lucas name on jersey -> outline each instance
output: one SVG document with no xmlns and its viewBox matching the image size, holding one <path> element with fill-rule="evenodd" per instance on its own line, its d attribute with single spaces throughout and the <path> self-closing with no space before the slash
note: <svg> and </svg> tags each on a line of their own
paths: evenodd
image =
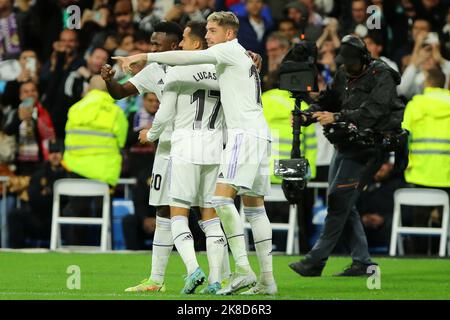
<svg viewBox="0 0 450 320">
<path fill-rule="evenodd" d="M 193 75 L 193 77 L 196 82 L 200 82 L 202 80 L 217 80 L 217 76 L 215 72 L 208 72 L 204 71 L 202 72 L 198 72 L 198 73 Z"/>
</svg>

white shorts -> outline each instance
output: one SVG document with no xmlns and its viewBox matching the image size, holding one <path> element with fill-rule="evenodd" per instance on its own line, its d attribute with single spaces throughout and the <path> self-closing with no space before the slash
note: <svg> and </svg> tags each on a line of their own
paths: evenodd
<svg viewBox="0 0 450 320">
<path fill-rule="evenodd" d="M 157 150 L 155 157 L 153 167 L 150 187 L 150 191 L 149 204 L 153 206 L 169 206 L 169 194 L 170 160 L 168 156 L 163 154 L 163 151 L 159 154 Z"/>
<path fill-rule="evenodd" d="M 268 140 L 244 133 L 235 133 L 229 131 L 227 144 L 223 154 L 222 162 L 220 166 L 218 178 L 217 182 L 232 185 L 237 189 L 239 195 L 247 195 L 264 196 L 270 194 L 270 166 L 271 144 Z"/>
<path fill-rule="evenodd" d="M 170 164 L 170 182 L 169 187 L 170 205 L 179 206 L 186 208 L 189 208 L 193 206 L 199 206 L 205 208 L 212 208 L 212 197 L 214 193 L 219 167 L 218 163 L 209 165 L 203 164 L 195 164 L 176 158 L 172 158 Z"/>
</svg>

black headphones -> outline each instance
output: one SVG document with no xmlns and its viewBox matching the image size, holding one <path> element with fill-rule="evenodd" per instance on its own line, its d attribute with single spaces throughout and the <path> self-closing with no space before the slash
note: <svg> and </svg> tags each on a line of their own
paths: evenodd
<svg viewBox="0 0 450 320">
<path fill-rule="evenodd" d="M 352 35 L 345 35 L 341 41 L 341 45 L 347 44 L 356 48 L 360 51 L 361 55 L 362 63 L 366 65 L 368 65 L 372 60 L 372 59 L 371 55 L 366 46 L 363 40 L 356 36 Z"/>
</svg>

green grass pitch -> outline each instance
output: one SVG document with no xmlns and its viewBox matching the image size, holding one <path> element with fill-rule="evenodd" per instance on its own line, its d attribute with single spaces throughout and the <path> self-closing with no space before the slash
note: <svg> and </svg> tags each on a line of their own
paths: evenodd
<svg viewBox="0 0 450 320">
<path fill-rule="evenodd" d="M 381 269 L 381 289 L 368 290 L 367 285 L 367 278 L 342 278 L 332 277 L 332 274 L 341 270 L 350 262 L 350 258 L 338 257 L 331 257 L 321 278 L 302 278 L 290 270 L 287 264 L 298 259 L 300 257 L 274 256 L 274 271 L 280 293 L 274 297 L 262 296 L 246 297 L 235 295 L 226 297 L 194 295 L 186 296 L 178 294 L 182 287 L 185 268 L 178 254 L 172 254 L 166 275 L 167 292 L 163 294 L 141 294 L 125 293 L 124 288 L 137 284 L 150 273 L 151 254 L 124 254 L 118 253 L 110 254 L 84 253 L 40 253 L 0 252 L 0 299 L 87 299 L 91 300 L 108 299 L 182 300 L 191 299 L 275 299 L 279 300 L 298 299 L 450 299 L 450 259 L 407 259 L 375 258 Z M 78 265 L 81 271 L 81 290 L 69 290 L 66 285 L 67 279 L 71 275 L 65 272 L 70 265 Z M 207 260 L 205 254 L 199 254 L 198 259 L 202 268 L 207 272 Z M 258 271 L 256 256 L 250 255 L 250 261 L 255 270 Z"/>
</svg>

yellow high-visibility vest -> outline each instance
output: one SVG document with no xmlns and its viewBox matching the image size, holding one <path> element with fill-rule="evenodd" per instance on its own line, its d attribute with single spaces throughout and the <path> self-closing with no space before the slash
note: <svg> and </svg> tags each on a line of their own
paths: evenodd
<svg viewBox="0 0 450 320">
<path fill-rule="evenodd" d="M 404 116 L 402 127 L 410 131 L 409 142 L 409 163 L 405 173 L 405 180 L 410 183 L 433 187 L 450 187 L 450 91 L 445 89 L 437 88 L 425 88 L 424 93 L 416 96 L 407 104 Z"/>
<path fill-rule="evenodd" d="M 295 101 L 286 90 L 273 89 L 267 91 L 262 94 L 263 109 L 265 117 L 271 130 L 273 140 L 272 145 L 271 168 L 271 183 L 276 184 L 281 184 L 282 180 L 273 174 L 274 159 L 289 159 L 291 153 L 293 136 L 292 133 L 293 129 L 290 125 L 290 119 L 293 108 L 294 110 Z M 302 127 L 301 140 L 301 154 L 306 157 L 309 162 L 311 170 L 311 179 L 315 177 L 316 173 L 317 143 L 317 139 L 314 124 L 307 127 Z M 300 109 L 305 110 L 309 106 L 303 101 Z"/>
<path fill-rule="evenodd" d="M 122 160 L 120 150 L 125 145 L 128 127 L 128 122 L 121 108 L 114 103 L 114 99 L 106 92 L 98 90 L 91 90 L 85 97 L 70 108 L 68 114 L 68 120 L 66 124 L 65 150 L 63 159 L 65 165 L 69 170 L 87 178 L 100 180 L 113 186 L 116 185 L 120 175 Z"/>
</svg>

